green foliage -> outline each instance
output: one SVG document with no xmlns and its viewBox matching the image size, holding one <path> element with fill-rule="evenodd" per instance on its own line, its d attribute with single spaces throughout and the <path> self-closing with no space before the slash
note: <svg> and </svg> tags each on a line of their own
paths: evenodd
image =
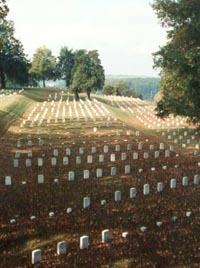
<svg viewBox="0 0 200 268">
<path fill-rule="evenodd" d="M 199 124 L 200 118 L 200 0 L 193 0 L 189 1 L 185 0 L 174 1 L 170 0 L 156 0 L 152 6 L 156 12 L 162 26 L 168 28 L 167 33 L 168 41 L 166 45 L 160 48 L 161 49 L 154 54 L 154 59 L 155 67 L 161 68 L 161 79 L 160 88 L 163 97 L 157 104 L 157 114 L 162 117 L 164 117 L 170 114 L 187 116 L 190 121 L 196 124 Z"/>
<path fill-rule="evenodd" d="M 72 72 L 72 82 L 70 86 L 71 89 L 74 93 L 76 100 L 79 100 L 79 96 L 78 93 L 81 92 L 86 91 L 88 97 L 90 100 L 90 94 L 93 89 L 95 91 L 102 88 L 103 87 L 105 78 L 104 74 L 104 70 L 101 64 L 99 57 L 98 51 L 94 50 L 89 52 L 85 50 L 78 50 L 75 54 L 75 59 L 74 66 Z"/>
<path fill-rule="evenodd" d="M 103 88 L 103 94 L 106 95 L 114 95 L 115 93 L 115 89 L 113 85 L 105 85 Z"/>
<path fill-rule="evenodd" d="M 127 82 L 126 81 L 116 80 L 113 85 L 105 85 L 103 89 L 103 94 L 108 95 L 124 96 L 131 97 L 138 97 L 142 99 L 142 96 L 137 94 L 134 89 L 129 87 Z"/>
<path fill-rule="evenodd" d="M 62 47 L 60 51 L 60 54 L 58 58 L 58 62 L 57 66 L 59 74 L 59 78 L 65 81 L 65 84 L 67 88 L 70 84 L 72 79 L 72 70 L 74 63 L 74 54 L 72 50 L 73 49 L 69 49 L 66 47 Z"/>
<path fill-rule="evenodd" d="M 2 45 L 2 47 L 0 51 L 0 84 L 3 89 L 6 85 L 6 81 L 9 80 L 15 82 L 22 85 L 27 84 L 28 80 L 28 67 L 29 63 L 24 52 L 22 44 L 14 37 L 14 26 L 13 22 L 4 20 L 0 25 L 0 37 Z"/>
<path fill-rule="evenodd" d="M 126 83 L 131 90 L 138 96 L 143 99 L 153 99 L 153 98 L 158 91 L 159 87 L 159 78 L 148 78 L 130 77 L 116 76 L 108 76 L 106 79 L 106 85 L 113 85 L 113 86 L 118 82 L 122 82 Z"/>
<path fill-rule="evenodd" d="M 6 0 L 0 0 L 0 24 L 2 21 L 7 15 L 9 11 L 9 10 L 6 4 Z"/>
<path fill-rule="evenodd" d="M 32 78 L 34 78 L 39 81 L 42 81 L 43 83 L 43 87 L 45 87 L 45 82 L 46 80 L 55 79 L 57 76 L 56 59 L 57 58 L 53 56 L 51 50 L 44 46 L 39 48 L 38 48 L 34 54 L 33 57 L 32 65 L 29 71 L 29 72 L 32 76 Z"/>
</svg>

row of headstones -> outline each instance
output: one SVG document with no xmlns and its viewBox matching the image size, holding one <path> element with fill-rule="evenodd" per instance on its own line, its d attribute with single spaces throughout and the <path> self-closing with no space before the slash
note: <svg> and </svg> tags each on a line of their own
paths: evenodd
<svg viewBox="0 0 200 268">
<path fill-rule="evenodd" d="M 83 198 L 83 209 L 89 209 L 91 205 L 91 198 L 87 196 Z M 136 198 L 137 196 L 137 191 L 136 187 L 131 187 L 129 191 L 129 198 L 132 199 Z M 120 202 L 122 198 L 122 194 L 120 190 L 118 190 L 114 192 L 114 201 L 116 202 Z M 150 194 L 150 185 L 148 184 L 144 184 L 143 187 L 143 195 L 145 195 L 145 196 Z M 163 192 L 164 188 L 164 183 L 162 182 L 158 182 L 157 185 L 157 193 L 159 193 Z M 170 182 L 170 189 L 176 189 L 177 185 L 176 179 L 171 179 Z M 200 176 L 198 175 L 194 175 L 193 185 L 199 185 L 200 183 Z M 189 184 L 189 180 L 187 176 L 184 176 L 182 179 L 182 186 L 188 186 Z M 108 202 L 104 199 L 100 201 L 102 206 L 106 204 Z M 49 217 L 53 218 L 55 214 L 52 210 L 50 213 L 49 211 Z M 68 214 L 72 212 L 72 208 L 70 207 L 66 209 L 66 211 Z M 15 224 L 16 223 L 16 219 L 12 218 L 10 221 L 11 224 Z M 32 220 L 34 220 L 36 218 L 34 215 L 29 218 Z"/>
<path fill-rule="evenodd" d="M 34 264 L 41 261 L 42 259 L 42 253 L 41 249 L 35 249 L 34 251 L 33 249 L 31 256 L 31 260 L 32 264 Z M 66 241 L 61 241 L 57 243 L 57 254 L 60 255 L 65 255 L 67 251 L 67 246 Z M 85 235 L 80 237 L 80 248 L 81 250 L 86 249 L 89 247 L 89 236 L 88 236 Z M 107 229 L 102 231 L 102 237 L 101 241 L 102 243 L 106 243 L 109 242 L 111 234 L 109 230 Z M 128 234 L 128 232 L 125 232 L 121 234 L 123 235 L 121 236 L 126 237 Z"/>
<path fill-rule="evenodd" d="M 38 158 L 37 161 L 37 165 L 38 167 L 42 167 L 44 164 L 43 158 Z M 68 156 L 64 156 L 62 162 L 63 165 L 68 165 L 69 163 L 69 158 Z M 95 161 L 93 161 L 93 157 L 94 156 L 91 155 L 87 156 L 87 164 L 91 164 Z M 51 166 L 56 166 L 57 164 L 57 159 L 56 157 L 52 157 L 51 160 Z M 19 159 L 14 159 L 13 162 L 14 169 L 19 167 Z M 31 167 L 32 163 L 31 159 L 26 159 L 25 162 L 25 166 L 27 167 Z M 99 154 L 98 161 L 101 163 L 103 163 L 105 159 L 105 157 L 102 153 L 100 156 Z M 127 154 L 125 153 L 121 153 L 121 159 L 119 160 L 123 161 L 127 160 Z M 118 160 L 116 160 L 116 156 L 115 154 L 111 154 L 110 157 L 110 162 L 114 162 Z M 82 161 L 81 156 L 76 156 L 76 160 L 75 163 L 77 164 L 81 164 Z M 134 152 L 132 158 L 133 156 L 133 160 L 138 160 L 139 158 L 139 154 L 136 152 Z M 143 157 L 145 159 L 149 159 L 150 156 L 149 153 L 144 152 Z M 159 151 L 155 151 L 154 156 L 154 158 L 158 158 L 160 157 L 160 153 Z M 170 156 L 170 152 L 171 151 L 167 150 L 165 152 L 165 158 L 171 157 Z"/>
<path fill-rule="evenodd" d="M 69 171 L 68 174 L 68 181 L 74 181 L 76 176 L 75 171 Z M 97 168 L 96 171 L 96 178 L 102 178 L 103 176 L 103 169 L 101 168 Z M 131 166 L 129 165 L 125 165 L 124 168 L 124 174 L 127 175 L 131 174 Z M 90 177 L 90 170 L 83 170 L 83 179 L 89 179 Z M 111 167 L 110 172 L 110 176 L 116 176 L 117 174 L 117 168 L 115 167 Z M 5 176 L 5 185 L 10 185 L 12 184 L 11 180 L 11 176 Z M 44 183 L 44 176 L 43 174 L 39 174 L 38 177 L 38 184 L 40 184 Z M 151 168 L 151 171 L 155 171 L 155 167 Z M 143 172 L 143 169 L 139 169 L 138 172 Z M 163 169 L 165 170 L 168 168 L 165 166 L 163 166 Z M 54 182 L 58 182 L 58 179 L 54 179 Z M 24 184 L 26 184 L 25 180 L 23 183 Z M 41 166 L 40 164 L 39 166 Z"/>
<path fill-rule="evenodd" d="M 83 200 L 83 208 L 89 208 L 91 204 L 91 202 L 90 197 L 84 197 Z M 121 201 L 122 196 L 121 191 L 117 190 L 114 194 L 114 200 L 117 202 Z M 132 200 L 132 198 L 136 198 L 137 194 L 137 190 L 135 187 L 131 187 L 130 190 L 129 196 Z M 149 195 L 150 193 L 150 184 L 144 184 L 143 187 L 143 195 Z M 159 193 L 163 191 L 164 189 L 164 183 L 162 182 L 158 182 L 157 185 L 157 192 Z M 174 189 L 177 187 L 177 183 L 176 179 L 171 179 L 170 182 L 170 189 Z M 188 186 L 189 184 L 189 180 L 187 176 L 186 176 L 182 178 L 182 185 L 184 186 Z M 193 180 L 194 185 L 199 185 L 200 181 L 200 177 L 199 175 L 195 175 L 194 178 L 194 182 Z M 106 200 L 101 200 L 101 204 L 103 205 L 106 204 Z"/>
<path fill-rule="evenodd" d="M 79 105 L 80 107 L 81 112 L 83 116 L 83 117 L 87 117 L 85 112 L 85 110 L 91 119 L 92 119 L 96 118 L 92 115 L 95 114 L 95 116 L 100 117 L 100 113 L 103 115 L 101 116 L 106 116 L 105 112 L 104 114 L 104 109 L 102 109 L 102 105 L 100 105 L 100 108 L 96 102 L 94 106 L 90 105 L 92 104 L 88 105 L 86 102 L 86 105 Z M 47 115 L 50 116 L 47 113 L 49 109 L 46 107 L 45 109 L 45 107 L 47 103 L 48 102 L 44 101 L 42 106 L 41 107 L 41 112 L 44 110 L 43 114 L 41 115 L 40 111 L 36 114 L 30 125 L 33 127 L 34 123 L 38 121 L 39 119 L 39 125 L 38 123 L 39 127 Z M 61 107 L 62 101 L 62 97 L 58 103 L 55 117 L 55 119 L 59 120 L 58 119 Z M 74 102 L 73 109 L 74 107 L 74 112 L 76 116 L 77 120 L 78 119 L 80 118 L 79 113 L 77 107 Z M 73 119 L 72 114 L 72 109 L 70 105 L 69 110 L 69 118 Z M 52 103 L 51 101 L 51 106 L 53 106 L 52 110 L 51 108 L 51 113 L 55 112 L 54 111 L 55 105 L 54 100 Z M 62 115 L 62 119 L 65 119 L 65 107 L 64 105 Z M 30 120 L 36 110 L 35 108 L 34 112 L 32 112 L 28 118 Z M 49 118 L 51 118 L 51 116 L 47 119 L 47 120 L 49 124 Z M 36 109 L 38 107 L 37 105 Z M 98 110 L 97 108 L 98 106 Z"/>
<path fill-rule="evenodd" d="M 135 150 L 143 150 L 144 148 L 143 143 L 138 143 L 137 146 L 133 146 L 133 144 L 127 144 L 127 151 L 133 150 L 134 147 L 136 147 Z M 122 145 L 118 144 L 112 149 L 112 152 L 114 148 L 114 151 L 119 152 L 121 151 L 121 146 Z M 108 145 L 104 145 L 103 147 L 103 151 L 104 153 L 108 153 L 110 149 Z M 65 150 L 65 154 L 68 156 L 72 155 L 71 154 L 71 148 L 66 148 Z M 95 154 L 96 152 L 97 154 L 97 147 L 93 146 L 91 148 L 91 153 Z M 53 156 L 57 156 L 59 155 L 59 151 L 58 149 L 54 149 L 53 152 Z M 159 150 L 165 150 L 165 146 L 164 143 L 160 143 L 159 148 Z M 155 151 L 155 145 L 150 144 L 149 149 L 151 151 Z M 84 149 L 85 148 L 81 147 L 79 149 L 79 154 L 84 154 Z M 174 151 L 175 149 L 173 145 L 170 145 L 169 150 L 170 151 Z M 18 141 L 17 143 L 17 147 L 20 148 L 22 145 L 21 141 Z M 18 158 L 20 157 L 20 153 L 21 152 L 17 151 L 15 157 Z M 28 140 L 28 146 L 32 146 L 33 144 L 31 140 Z M 43 140 L 39 140 L 39 145 L 43 145 L 44 143 L 44 141 Z M 32 155 L 31 151 L 28 152 L 29 156 L 27 157 L 32 157 Z"/>
</svg>

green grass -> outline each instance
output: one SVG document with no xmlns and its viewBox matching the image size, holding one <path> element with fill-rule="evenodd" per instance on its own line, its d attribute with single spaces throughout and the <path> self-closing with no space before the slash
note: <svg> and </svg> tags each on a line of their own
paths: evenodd
<svg viewBox="0 0 200 268">
<path fill-rule="evenodd" d="M 17 101 L 14 97 L 12 102 L 2 110 L 0 110 L 0 132 L 3 133 L 6 131 L 13 122 L 23 115 L 27 108 L 32 102 L 32 100 L 26 97 L 22 97 L 18 98 L 17 97 Z"/>
</svg>

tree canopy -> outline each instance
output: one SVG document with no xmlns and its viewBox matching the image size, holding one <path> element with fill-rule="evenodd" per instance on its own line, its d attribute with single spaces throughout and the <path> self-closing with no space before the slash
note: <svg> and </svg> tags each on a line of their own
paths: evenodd
<svg viewBox="0 0 200 268">
<path fill-rule="evenodd" d="M 162 99 L 157 104 L 157 108 L 156 108 L 158 116 L 164 117 L 170 114 L 176 115 L 187 116 L 190 121 L 196 124 L 200 123 L 200 0 L 155 0 L 152 6 L 158 17 L 162 26 L 167 28 L 167 36 L 168 40 L 167 44 L 160 48 L 161 49 L 154 54 L 154 59 L 155 67 L 161 68 L 161 77 L 160 88 L 162 95 Z"/>
<path fill-rule="evenodd" d="M 74 92 L 75 98 L 77 100 L 79 100 L 79 92 L 83 92 L 84 90 L 87 94 L 89 100 L 90 98 L 90 94 L 92 90 L 97 90 L 102 88 L 104 84 L 105 78 L 104 74 L 104 70 L 101 64 L 101 62 L 99 58 L 99 55 L 97 50 L 89 51 L 83 50 L 79 50 L 75 52 L 75 57 L 74 66 L 72 72 L 72 82 L 70 86 L 72 91 Z"/>
<path fill-rule="evenodd" d="M 74 54 L 72 49 L 68 49 L 67 47 L 62 47 L 60 51 L 60 54 L 58 58 L 58 62 L 57 66 L 58 70 L 58 77 L 63 80 L 65 81 L 65 85 L 67 88 L 70 84 L 72 79 L 72 71 L 74 64 Z"/>
<path fill-rule="evenodd" d="M 32 65 L 29 71 L 30 75 L 37 80 L 43 82 L 43 87 L 45 87 L 45 82 L 46 80 L 55 79 L 57 74 L 56 73 L 57 70 L 56 65 L 56 57 L 53 56 L 51 50 L 44 46 L 37 49 L 33 56 Z"/>
<path fill-rule="evenodd" d="M 104 86 L 103 90 L 103 94 L 108 95 L 124 96 L 129 97 L 142 98 L 141 94 L 137 94 L 134 89 L 129 86 L 127 81 L 120 80 L 116 80 L 113 84 L 108 84 Z"/>
<path fill-rule="evenodd" d="M 16 82 L 20 84 L 27 84 L 28 80 L 28 67 L 29 63 L 24 52 L 23 46 L 22 46 L 21 42 L 14 37 L 14 25 L 12 21 L 7 21 L 5 20 L 0 23 L 0 38 L 2 43 L 2 47 L 0 51 L 0 85 L 3 89 L 6 85 L 6 82 L 8 79 L 12 81 Z"/>
<path fill-rule="evenodd" d="M 9 11 L 9 9 L 7 5 L 6 4 L 6 0 L 0 0 L 0 23 L 1 21 L 1 20 L 5 18 L 7 15 Z"/>
</svg>

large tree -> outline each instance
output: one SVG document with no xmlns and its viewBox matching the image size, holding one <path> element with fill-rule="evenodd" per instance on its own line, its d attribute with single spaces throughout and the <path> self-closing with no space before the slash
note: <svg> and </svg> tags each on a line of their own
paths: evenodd
<svg viewBox="0 0 200 268">
<path fill-rule="evenodd" d="M 5 18 L 9 11 L 9 9 L 7 5 L 6 4 L 6 0 L 0 0 L 0 23 L 1 21 L 1 20 Z"/>
<path fill-rule="evenodd" d="M 59 75 L 59 78 L 65 81 L 65 84 L 67 88 L 70 85 L 72 77 L 72 71 L 74 63 L 74 51 L 73 53 L 72 49 L 69 49 L 66 47 L 62 47 L 60 51 L 60 54 L 58 58 L 58 62 L 57 66 Z"/>
<path fill-rule="evenodd" d="M 43 87 L 45 87 L 45 81 L 48 80 L 55 79 L 57 76 L 56 59 L 57 58 L 53 56 L 51 50 L 44 46 L 37 49 L 33 56 L 32 65 L 29 71 L 30 75 L 37 80 L 43 82 Z"/>
<path fill-rule="evenodd" d="M 23 46 L 22 46 L 21 42 L 14 37 L 14 25 L 12 21 L 7 21 L 5 20 L 0 23 L 0 38 L 2 43 L 2 47 L 0 51 L 0 84 L 1 88 L 7 87 L 6 86 L 6 82 L 7 80 L 23 85 L 23 84 L 27 84 L 28 80 L 28 61 L 24 52 Z"/>
<path fill-rule="evenodd" d="M 167 36 L 168 40 L 167 44 L 160 48 L 161 49 L 154 54 L 154 59 L 155 67 L 161 68 L 161 77 L 160 88 L 162 95 L 162 99 L 157 104 L 157 114 L 162 117 L 164 117 L 170 114 L 187 116 L 190 121 L 196 124 L 200 123 L 200 0 L 155 0 L 152 6 L 156 13 L 160 21 L 162 26 L 167 28 Z"/>
<path fill-rule="evenodd" d="M 9 11 L 9 10 L 6 4 L 6 0 L 0 0 L 0 24 L 1 24 L 3 23 L 5 18 L 7 15 Z M 0 51 L 2 48 L 2 39 L 0 36 Z"/>
<path fill-rule="evenodd" d="M 75 53 L 75 60 L 73 69 L 72 74 L 73 74 L 71 87 L 74 93 L 76 101 L 80 99 L 78 93 L 81 92 L 85 91 L 87 94 L 89 100 L 90 98 L 90 94 L 92 90 L 95 90 L 102 89 L 105 79 L 104 70 L 100 60 L 99 57 L 98 51 L 94 50 L 92 51 L 80 50 Z"/>
</svg>

